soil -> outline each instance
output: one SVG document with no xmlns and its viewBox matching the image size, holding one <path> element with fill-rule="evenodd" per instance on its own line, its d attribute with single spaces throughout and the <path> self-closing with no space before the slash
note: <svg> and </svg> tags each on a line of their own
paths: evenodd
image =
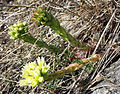
<svg viewBox="0 0 120 94">
<path fill-rule="evenodd" d="M 0 5 L 4 5 L 8 4 L 15 5 L 22 5 L 29 6 L 42 7 L 46 8 L 50 12 L 60 21 L 62 27 L 64 27 L 67 31 L 69 33 L 73 36 L 78 40 L 83 42 L 88 45 L 92 46 L 94 49 L 90 51 L 86 52 L 80 52 L 78 48 L 74 48 L 68 43 L 63 40 L 59 35 L 55 34 L 51 28 L 44 26 L 37 27 L 33 21 L 32 23 L 32 15 L 34 8 L 22 7 L 0 7 L 0 75 L 0 93 L 3 94 L 120 94 L 120 53 L 120 4 L 119 0 L 80 0 L 82 1 L 76 0 L 72 0 L 74 1 L 68 0 L 0 0 Z M 69 56 L 72 57 L 77 53 L 80 58 L 86 58 L 95 54 L 103 54 L 99 61 L 85 66 L 85 67 L 78 70 L 73 73 L 68 74 L 61 78 L 50 82 L 46 82 L 39 85 L 35 87 L 20 87 L 18 82 L 21 78 L 20 76 L 22 67 L 27 63 L 35 60 L 38 56 L 45 57 L 46 63 L 50 63 L 53 68 L 53 71 L 58 70 L 67 66 L 72 63 L 69 60 Z M 57 56 L 52 53 L 46 49 L 36 47 L 35 45 L 32 45 L 23 41 L 15 40 L 11 40 L 8 34 L 9 31 L 8 26 L 12 25 L 18 21 L 18 20 L 22 22 L 25 21 L 28 23 L 29 28 L 29 32 L 35 37 L 43 40 L 49 44 L 51 44 L 65 48 L 65 51 Z M 67 50 L 71 50 L 68 53 Z M 72 56 L 69 55 L 72 54 Z"/>
</svg>

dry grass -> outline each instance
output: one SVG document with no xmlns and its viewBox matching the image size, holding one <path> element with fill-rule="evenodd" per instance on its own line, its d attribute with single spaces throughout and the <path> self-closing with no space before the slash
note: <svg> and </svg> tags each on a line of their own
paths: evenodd
<svg viewBox="0 0 120 94">
<path fill-rule="evenodd" d="M 48 27 L 42 26 L 38 27 L 31 21 L 33 8 L 24 8 L 6 7 L 0 8 L 0 75 L 0 93 L 5 94 L 25 94 L 29 93 L 40 94 L 48 93 L 57 94 L 62 94 L 66 93 L 70 94 L 74 94 L 86 93 L 95 83 L 104 79 L 104 76 L 110 76 L 105 74 L 104 73 L 104 69 L 109 66 L 117 60 L 120 55 L 120 46 L 119 48 L 120 40 L 120 9 L 119 11 L 120 3 L 116 0 L 80 0 L 82 1 L 76 0 L 38 0 L 21 0 L 13 1 L 11 0 L 11 4 L 16 4 L 32 6 L 38 7 L 44 7 L 48 9 L 54 16 L 58 18 L 64 28 L 77 39 L 82 41 L 94 47 L 92 51 L 86 53 L 86 57 L 96 53 L 102 53 L 103 55 L 99 62 L 95 62 L 92 67 L 93 68 L 90 72 L 86 72 L 88 64 L 83 68 L 71 74 L 69 74 L 62 78 L 54 81 L 44 83 L 34 88 L 26 87 L 21 87 L 17 84 L 20 78 L 20 72 L 23 65 L 29 62 L 35 60 L 39 56 L 45 57 L 47 63 L 51 63 L 52 71 L 60 69 L 72 63 L 68 59 L 69 57 L 74 55 L 75 53 L 79 52 L 79 58 L 81 54 L 77 48 L 72 48 L 69 43 L 64 42 L 63 40 Z M 9 39 L 8 31 L 8 27 L 13 24 L 17 22 L 18 20 L 23 21 L 27 21 L 29 28 L 29 32 L 35 37 L 39 39 L 43 39 L 45 41 L 49 44 L 53 44 L 56 46 L 60 46 L 66 49 L 60 54 L 56 56 L 47 50 L 38 48 L 34 45 L 29 44 L 22 41 L 14 40 Z"/>
</svg>

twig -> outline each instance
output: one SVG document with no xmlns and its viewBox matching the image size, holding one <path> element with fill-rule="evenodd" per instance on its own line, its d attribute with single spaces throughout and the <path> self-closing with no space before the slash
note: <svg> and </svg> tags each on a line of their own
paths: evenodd
<svg viewBox="0 0 120 94">
<path fill-rule="evenodd" d="M 33 8 L 38 8 L 36 7 L 24 5 L 0 5 L 0 7 L 20 7 Z"/>
<path fill-rule="evenodd" d="M 71 13 L 75 16 L 81 17 L 78 13 L 74 13 L 74 12 L 68 9 L 63 7 L 63 6 L 58 4 L 54 2 L 48 1 L 50 3 L 60 7 L 64 9 L 65 10 L 66 10 Z"/>
<path fill-rule="evenodd" d="M 104 30 L 98 42 L 94 51 L 92 55 L 94 55 L 102 39 L 104 35 L 110 24 L 116 12 L 116 9 L 115 9 L 111 17 Z"/>
</svg>

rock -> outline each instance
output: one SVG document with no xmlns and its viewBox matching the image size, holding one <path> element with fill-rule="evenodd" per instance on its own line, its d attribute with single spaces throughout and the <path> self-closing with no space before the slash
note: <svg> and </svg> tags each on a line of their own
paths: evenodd
<svg viewBox="0 0 120 94">
<path fill-rule="evenodd" d="M 117 62 L 113 63 L 111 67 L 110 68 L 106 68 L 105 70 L 105 74 L 106 73 L 110 75 L 110 78 L 109 78 L 105 81 L 102 82 L 96 86 L 91 89 L 93 92 L 90 94 L 120 94 L 120 58 Z"/>
</svg>

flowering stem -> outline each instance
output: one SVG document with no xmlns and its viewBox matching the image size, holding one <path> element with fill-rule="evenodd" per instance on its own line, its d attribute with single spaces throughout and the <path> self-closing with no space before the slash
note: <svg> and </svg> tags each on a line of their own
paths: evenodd
<svg viewBox="0 0 120 94">
<path fill-rule="evenodd" d="M 61 51 L 61 49 L 56 47 L 52 45 L 48 45 L 46 42 L 37 40 L 37 39 L 33 37 L 29 34 L 26 34 L 22 36 L 22 39 L 26 42 L 33 44 L 37 43 L 36 44 L 37 46 L 41 48 L 46 48 L 51 51 L 55 53 L 60 53 Z"/>
<path fill-rule="evenodd" d="M 86 63 L 90 62 L 91 60 L 91 62 L 99 60 L 100 57 L 102 57 L 98 54 L 95 55 L 89 58 L 81 60 L 82 63 L 77 63 L 71 64 L 67 67 L 63 69 L 59 70 L 54 73 L 47 74 L 50 68 L 50 66 L 46 64 L 44 58 L 41 58 L 41 60 L 38 56 L 38 59 L 36 61 L 29 63 L 24 66 L 22 70 L 22 74 L 21 76 L 22 78 L 19 82 L 20 86 L 28 86 L 26 85 L 30 86 L 34 86 L 33 87 L 39 84 L 44 82 L 45 81 L 49 81 L 54 80 L 58 78 L 62 77 L 66 74 L 70 73 L 80 68 Z"/>
<path fill-rule="evenodd" d="M 59 23 L 58 19 L 55 18 L 52 14 L 47 12 L 46 10 L 39 8 L 35 10 L 33 14 L 33 20 L 38 26 L 42 25 L 51 26 L 49 27 L 53 29 L 55 33 L 59 34 L 65 41 L 70 42 L 72 46 L 76 47 L 80 47 L 78 48 L 85 50 L 83 49 L 88 49 L 89 47 L 85 44 L 81 42 L 80 42 L 73 37 L 72 35 L 68 34 L 66 30 L 61 26 L 60 25 L 60 21 Z"/>
<path fill-rule="evenodd" d="M 54 24 L 51 26 L 50 26 L 54 31 L 55 32 L 61 36 L 65 41 L 70 42 L 72 46 L 77 47 L 79 47 L 82 51 L 82 49 L 85 50 L 83 49 L 88 49 L 88 46 L 86 44 L 82 43 L 81 43 L 77 40 L 71 35 L 67 33 L 65 29 L 61 26 L 59 25 L 55 27 Z"/>
<path fill-rule="evenodd" d="M 61 48 L 58 48 L 52 45 L 48 45 L 46 42 L 37 40 L 37 39 L 32 36 L 28 31 L 28 27 L 26 22 L 20 23 L 22 22 L 18 21 L 17 24 L 15 24 L 9 27 L 9 28 L 11 32 L 8 32 L 8 33 L 11 37 L 9 38 L 13 39 L 24 40 L 24 41 L 29 43 L 34 44 L 36 43 L 37 46 L 42 48 L 46 48 L 51 51 L 55 53 L 60 53 L 62 51 Z"/>
<path fill-rule="evenodd" d="M 80 63 L 75 63 L 71 64 L 67 67 L 63 69 L 59 70 L 54 73 L 49 74 L 44 77 L 45 79 L 45 81 L 49 81 L 54 80 L 58 78 L 62 77 L 66 74 L 68 74 L 75 71 L 80 68 L 84 66 L 84 64 L 89 62 L 92 61 L 90 62 L 97 61 L 98 61 L 100 57 L 100 55 L 98 54 L 95 55 L 89 58 L 81 60 L 82 63 L 78 64 Z"/>
</svg>

